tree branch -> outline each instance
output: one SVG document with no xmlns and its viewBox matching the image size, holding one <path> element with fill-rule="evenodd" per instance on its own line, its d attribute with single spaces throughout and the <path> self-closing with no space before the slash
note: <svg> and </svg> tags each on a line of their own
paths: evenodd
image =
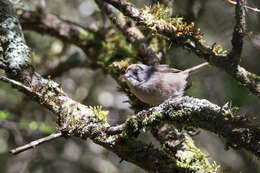
<svg viewBox="0 0 260 173">
<path fill-rule="evenodd" d="M 137 135 L 141 129 L 147 129 L 158 126 L 166 122 L 190 126 L 199 127 L 212 131 L 226 138 L 232 147 L 243 147 L 252 152 L 259 157 L 259 129 L 242 117 L 236 117 L 232 109 L 224 107 L 222 108 L 205 100 L 201 100 L 188 97 L 179 98 L 173 101 L 169 100 L 157 107 L 152 108 L 148 111 L 144 111 L 126 121 L 125 125 L 120 127 L 124 133 L 117 135 L 111 136 L 107 134 L 105 129 L 110 129 L 105 119 L 106 112 L 97 107 L 89 107 L 81 104 L 69 98 L 62 90 L 58 84 L 50 80 L 43 79 L 41 76 L 35 73 L 28 60 L 27 63 L 29 49 L 24 42 L 22 33 L 19 27 L 14 29 L 2 27 L 2 22 L 0 26 L 3 31 L 7 41 L 0 40 L 4 46 L 4 58 L 10 62 L 14 62 L 19 60 L 20 65 L 18 67 L 7 64 L 6 74 L 18 79 L 21 83 L 3 76 L 0 79 L 13 85 L 29 96 L 32 96 L 39 103 L 48 108 L 58 117 L 59 130 L 64 134 L 70 136 L 78 136 L 83 139 L 90 138 L 95 142 L 116 153 L 123 159 L 132 162 L 150 172 L 191 172 L 202 171 L 197 166 L 194 170 L 186 165 L 180 164 L 179 157 L 174 157 L 170 154 L 139 141 L 130 136 Z M 194 50 L 197 50 L 197 54 L 202 56 L 209 61 L 221 67 L 222 63 L 227 61 L 220 61 L 218 55 L 213 51 L 202 45 L 196 37 L 201 35 L 191 26 L 184 26 L 191 29 L 178 36 L 179 29 L 174 26 L 167 28 L 167 22 L 162 26 L 157 26 L 159 23 L 146 24 L 150 27 L 154 25 L 156 30 L 160 31 L 160 33 L 169 36 L 173 41 L 178 42 L 192 50 L 194 44 Z M 0 5 L 1 13 L 8 13 L 8 15 L 2 15 L 3 19 L 9 18 L 14 26 L 17 18 L 13 15 L 9 15 L 9 8 L 13 7 L 5 0 Z M 14 49 L 9 49 L 11 44 L 21 44 L 24 49 L 17 58 L 17 54 L 12 55 Z M 7 34 L 9 29 L 13 29 L 12 31 L 14 35 L 18 35 L 21 40 L 12 42 L 10 34 Z M 148 18 L 142 19 L 142 17 L 148 17 L 144 14 L 140 15 L 143 22 Z M 134 7 L 130 11 L 138 13 Z M 187 42 L 187 37 L 195 43 Z M 244 75 L 244 70 L 238 68 Z M 139 16 L 133 15 L 137 20 Z M 212 172 L 216 169 L 212 166 Z M 211 56 L 215 57 L 212 61 Z"/>
<path fill-rule="evenodd" d="M 151 132 L 152 132 L 153 136 L 160 142 L 161 146 L 162 149 L 167 153 L 171 153 L 171 155 L 175 155 L 175 156 L 179 157 L 180 160 L 186 160 L 187 158 L 187 164 L 192 165 L 191 167 L 195 167 L 199 165 L 205 165 L 206 167 L 202 169 L 207 171 L 207 165 L 210 165 L 207 159 L 202 159 L 198 162 L 193 162 L 195 161 L 189 160 L 191 155 L 201 155 L 201 158 L 205 158 L 205 156 L 195 145 L 192 138 L 184 132 L 182 132 L 177 129 L 173 126 L 168 124 L 166 124 L 159 128 L 152 128 Z M 219 166 L 216 166 L 216 171 L 218 167 Z M 202 164 L 200 163 L 205 162 Z"/>
<path fill-rule="evenodd" d="M 113 23 L 123 34 L 132 45 L 137 49 L 139 53 L 143 58 L 144 62 L 151 65 L 158 64 L 160 63 L 161 57 L 160 52 L 155 52 L 147 42 L 146 39 L 143 34 L 131 19 L 129 20 L 118 14 L 114 14 L 112 10 L 112 6 L 101 0 L 95 0 L 102 12 L 106 14 Z"/>
<path fill-rule="evenodd" d="M 255 12 L 260 12 L 260 9 L 251 7 L 246 5 L 244 6 L 247 10 L 248 9 Z M 235 5 L 237 5 L 237 2 L 230 0 L 225 0 L 229 3 Z"/>
<path fill-rule="evenodd" d="M 51 14 L 47 14 L 43 12 L 31 11 L 27 11 L 22 9 L 18 9 L 17 12 L 18 13 L 21 24 L 25 30 L 31 30 L 39 32 L 37 33 L 47 34 L 53 36 L 62 40 L 76 45 L 82 49 L 89 57 L 96 61 L 97 56 L 96 55 L 91 48 L 95 47 L 97 49 L 101 47 L 101 42 L 100 40 L 102 39 L 100 34 L 82 26 L 78 24 L 65 20 L 61 19 L 56 16 Z"/>
<path fill-rule="evenodd" d="M 149 145 L 124 135 L 119 135 L 111 136 L 107 134 L 105 129 L 109 127 L 107 123 L 103 124 L 102 111 L 95 108 L 89 108 L 61 95 L 56 98 L 48 99 L 41 103 L 47 107 L 57 115 L 59 120 L 60 129 L 65 136 L 77 136 L 83 139 L 90 138 L 96 143 L 119 155 L 122 159 L 133 163 L 150 172 L 177 172 L 175 171 L 184 172 L 192 172 L 200 170 L 205 167 L 213 171 L 217 168 L 213 165 L 204 165 L 208 162 L 202 162 L 200 167 L 192 165 L 181 164 L 177 156 L 173 157 L 168 154 Z M 59 134 L 55 134 L 43 139 L 37 140 L 26 145 L 10 151 L 15 154 L 29 149 L 49 140 L 59 137 Z M 23 91 L 32 92 L 30 95 L 36 95 L 40 97 L 42 94 L 36 94 L 34 90 L 29 90 L 26 86 L 15 81 L 1 76 L 0 80 L 7 81 L 17 88 Z M 196 155 L 191 155 L 195 158 L 191 160 L 197 160 Z M 45 92 L 49 96 L 51 91 Z M 192 158 L 186 158 L 189 160 Z M 56 105 L 52 104 L 56 103 Z"/>
<path fill-rule="evenodd" d="M 151 108 L 147 111 L 143 111 L 132 117 L 127 120 L 124 125 L 120 125 L 121 128 L 113 127 L 115 129 L 114 133 L 122 131 L 129 135 L 137 135 L 142 129 L 146 129 L 146 130 L 157 127 L 165 123 L 171 123 L 177 126 L 187 126 L 198 127 L 215 133 L 223 137 L 227 140 L 227 144 L 232 147 L 237 149 L 239 148 L 243 148 L 254 153 L 258 157 L 260 157 L 260 130 L 255 123 L 249 121 L 246 117 L 238 116 L 234 110 L 234 108 L 230 108 L 227 104 L 222 108 L 206 100 L 202 100 L 186 96 L 172 100 L 167 100 L 162 104 L 156 107 Z M 111 133 L 114 132 L 110 129 L 107 130 Z"/>
<path fill-rule="evenodd" d="M 1 35 L 0 44 L 2 48 L 3 54 L 3 58 L 0 59 L 0 63 L 7 65 L 12 68 L 8 71 L 7 75 L 12 78 L 16 78 L 17 80 L 22 81 L 27 84 L 31 82 L 31 77 L 33 72 L 33 68 L 30 62 L 31 51 L 25 43 L 23 34 L 17 18 L 16 19 L 15 11 L 12 7 L 11 3 L 5 0 L 1 1 L 0 2 L 0 12 L 1 16 L 0 25 L 1 26 L 0 35 Z M 2 37 L 3 35 L 8 37 Z M 4 70 L 7 71 L 7 69 Z"/>
<path fill-rule="evenodd" d="M 102 0 L 112 5 L 118 9 L 126 16 L 130 17 L 140 24 L 145 26 L 156 33 L 163 35 L 169 38 L 175 44 L 183 46 L 183 48 L 190 50 L 196 54 L 199 57 L 206 60 L 211 64 L 224 70 L 237 81 L 239 85 L 248 89 L 250 92 L 260 98 L 260 77 L 255 74 L 249 72 L 242 67 L 233 62 L 232 58 L 229 57 L 229 54 L 226 54 L 221 48 L 209 47 L 202 43 L 202 35 L 199 30 L 195 28 L 194 24 L 186 25 L 178 18 L 170 18 L 161 14 L 161 18 L 158 18 L 151 10 L 147 9 L 143 9 L 139 10 L 132 4 L 128 2 L 117 0 Z"/>
<path fill-rule="evenodd" d="M 24 58 L 28 58 L 26 52 L 30 49 L 24 46 L 25 50 L 16 57 L 16 55 L 11 56 L 11 55 L 15 49 L 4 49 L 4 58 L 8 57 L 11 61 L 18 60 L 14 58 L 21 58 L 20 62 L 22 62 L 20 67 L 16 68 L 17 76 L 13 76 L 13 78 L 18 78 L 21 82 L 16 81 L 3 76 L 0 77 L 0 80 L 7 82 L 19 89 L 28 96 L 36 100 L 36 101 L 49 109 L 57 116 L 59 129 L 63 135 L 72 136 L 77 136 L 83 139 L 90 138 L 96 143 L 103 146 L 109 150 L 116 153 L 123 159 L 131 162 L 150 172 L 196 172 L 200 170 L 197 166 L 195 170 L 183 164 L 174 157 L 150 145 L 148 145 L 133 138 L 130 138 L 124 135 L 119 135 L 111 136 L 105 133 L 105 129 L 109 126 L 106 121 L 107 112 L 102 110 L 100 107 L 88 107 L 77 102 L 68 97 L 62 90 L 58 84 L 53 81 L 42 78 L 41 76 L 34 72 L 34 68 L 21 68 L 24 62 Z M 2 0 L 0 4 L 1 13 L 6 14 L 1 16 L 4 18 L 0 22 L 8 18 L 10 20 L 8 24 L 12 23 L 13 26 L 16 21 L 16 17 L 14 13 L 10 14 L 8 13 L 12 7 L 11 3 L 7 0 Z M 21 38 L 23 35 L 20 27 L 12 30 L 14 35 L 20 34 Z M 6 73 L 8 75 L 13 73 L 12 69 L 15 67 L 8 65 Z M 2 27 L 2 23 L 0 23 L 1 31 L 8 32 L 9 28 Z M 10 35 L 8 34 L 3 36 L 6 40 L 10 40 Z M 7 48 L 11 44 L 16 44 L 10 41 L 5 43 Z M 24 40 L 22 39 L 22 44 L 25 44 Z M 216 169 L 212 165 L 212 170 Z M 34 146 L 32 143 L 29 147 Z M 28 69 L 30 73 L 28 76 Z M 15 20 L 11 20 L 10 18 L 15 19 Z M 18 75 L 22 74 L 21 77 Z"/>
<path fill-rule="evenodd" d="M 236 22 L 233 33 L 232 44 L 233 47 L 229 55 L 230 59 L 231 57 L 235 63 L 239 63 L 240 57 L 242 52 L 243 42 L 243 38 L 245 34 L 246 29 L 245 12 L 245 0 L 238 0 L 236 6 L 235 15 L 236 13 Z"/>
<path fill-rule="evenodd" d="M 21 146 L 11 150 L 10 151 L 11 154 L 17 154 L 32 148 L 34 148 L 39 145 L 49 141 L 53 140 L 62 136 L 62 134 L 60 131 L 59 133 L 55 133 L 43 138 L 41 138 L 37 140 L 33 141 L 28 144 Z"/>
<path fill-rule="evenodd" d="M 217 67 L 223 69 L 231 76 L 236 80 L 237 80 L 239 85 L 248 89 L 252 93 L 258 97 L 260 97 L 260 77 L 253 73 L 249 72 L 245 69 L 235 63 L 234 65 L 231 58 L 226 54 L 222 52 L 217 53 L 215 48 L 209 47 L 203 44 L 198 40 L 194 43 L 190 42 L 186 42 L 189 37 L 178 43 L 184 46 L 183 47 L 192 51 L 200 57 L 206 60 Z M 46 19 L 45 22 L 49 22 L 42 28 L 36 23 L 33 22 L 34 16 L 33 18 L 32 12 L 24 11 L 26 12 L 22 13 L 20 18 L 24 28 L 31 29 L 26 27 L 27 26 L 26 21 L 30 23 L 27 24 L 35 27 L 31 27 L 34 31 L 41 32 L 48 34 L 57 33 L 53 36 L 55 36 L 62 39 L 63 35 L 57 29 L 60 27 L 52 27 L 51 21 Z M 68 42 L 76 44 L 80 47 L 87 53 L 89 57 L 95 61 L 98 56 L 92 53 L 95 52 L 100 52 L 98 51 L 93 51 L 94 46 L 85 46 L 86 43 L 84 39 L 80 40 L 78 37 L 81 35 L 77 35 L 76 42 L 74 42 L 76 36 L 74 34 L 73 40 L 71 36 L 65 37 Z M 57 24 L 68 26 L 66 25 L 74 25 L 70 21 L 69 24 L 65 23 L 68 21 L 66 21 L 59 19 Z M 134 19 L 138 20 L 140 24 L 145 24 L 145 20 L 141 18 L 135 17 Z M 165 32 L 159 32 L 164 35 L 168 33 L 171 34 L 171 30 L 166 29 Z M 170 27 L 169 22 L 165 24 L 165 28 Z M 155 28 L 159 23 L 151 23 L 155 26 L 151 28 Z M 80 28 L 78 32 L 76 33 L 80 33 L 79 31 L 84 30 L 84 28 Z M 137 11 L 140 13 L 135 7 L 132 11 Z M 126 10 L 124 15 L 129 14 Z M 177 34 L 173 31 L 172 36 Z M 76 28 L 81 26 L 75 24 Z M 93 38 L 100 37 L 95 35 Z M 30 15 L 26 15 L 28 12 Z M 36 22 L 39 19 L 35 19 Z M 149 29 L 149 25 L 147 23 L 148 27 Z M 99 49 L 99 46 L 96 48 Z M 44 19 L 44 17 L 41 18 Z M 44 23 L 41 24 L 44 25 Z"/>
</svg>

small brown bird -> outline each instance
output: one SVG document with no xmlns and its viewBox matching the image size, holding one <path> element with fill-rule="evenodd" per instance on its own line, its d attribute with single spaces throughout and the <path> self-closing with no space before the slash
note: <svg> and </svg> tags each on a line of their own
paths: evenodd
<svg viewBox="0 0 260 173">
<path fill-rule="evenodd" d="M 210 65 L 207 63 L 203 63 L 189 69 L 183 71 L 176 69 L 167 67 L 169 65 L 161 65 L 149 66 L 142 64 L 133 64 L 128 67 L 123 77 L 126 81 L 126 82 L 129 87 L 131 92 L 140 100 L 145 103 L 152 105 L 157 105 L 161 103 L 165 100 L 169 98 L 169 97 L 174 98 L 182 96 L 187 85 L 187 79 L 189 74 L 202 70 Z"/>
</svg>

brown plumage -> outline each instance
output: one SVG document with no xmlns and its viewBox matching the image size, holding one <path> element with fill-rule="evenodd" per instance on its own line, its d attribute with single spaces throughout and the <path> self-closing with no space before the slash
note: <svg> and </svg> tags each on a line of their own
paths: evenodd
<svg viewBox="0 0 260 173">
<path fill-rule="evenodd" d="M 204 63 L 199 65 L 183 71 L 176 69 L 167 67 L 169 65 L 163 65 L 149 66 L 142 64 L 133 64 L 128 67 L 124 76 L 125 79 L 129 87 L 131 92 L 139 99 L 143 102 L 153 105 L 157 105 L 161 103 L 169 97 L 174 98 L 182 96 L 187 85 L 187 80 L 188 76 L 192 73 L 208 67 L 209 63 Z"/>
</svg>

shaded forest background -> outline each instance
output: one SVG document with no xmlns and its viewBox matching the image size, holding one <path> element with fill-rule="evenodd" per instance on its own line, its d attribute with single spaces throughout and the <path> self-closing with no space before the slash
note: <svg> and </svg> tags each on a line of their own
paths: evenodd
<svg viewBox="0 0 260 173">
<path fill-rule="evenodd" d="M 84 141 L 72 138 L 65 139 L 61 138 L 15 156 L 10 155 L 7 151 L 17 146 L 47 135 L 55 131 L 55 117 L 46 109 L 29 99 L 9 85 L 1 82 L 0 91 L 0 172 L 12 173 L 17 172 L 65 172 L 129 173 L 140 173 L 144 171 L 130 163 L 122 162 L 116 155 L 89 141 Z M 84 64 L 79 64 L 72 68 L 68 67 L 66 71 L 60 73 L 57 77 L 53 74 L 49 76 L 62 85 L 63 90 L 72 98 L 87 105 L 101 105 L 109 111 L 108 120 L 110 124 L 120 124 L 133 112 L 127 102 L 128 98 L 125 94 L 117 90 L 117 83 L 108 75 L 101 70 Z M 182 16 L 189 22 L 194 21 L 201 30 L 208 45 L 217 44 L 221 45 L 224 50 L 230 50 L 233 28 L 235 24 L 234 15 L 235 7 L 223 0 L 175 0 L 172 7 L 173 16 Z M 224 105 L 228 102 L 240 108 L 239 114 L 260 118 L 260 102 L 258 98 L 250 93 L 244 88 L 240 88 L 234 80 L 222 71 L 214 67 L 209 68 L 191 77 L 192 86 L 185 94 L 199 98 L 204 98 L 218 105 Z M 17 8 L 21 8 L 29 10 L 39 10 L 39 5 L 47 13 L 54 14 L 62 18 L 96 30 L 102 29 L 109 34 L 119 34 L 118 29 L 111 30 L 111 23 L 100 11 L 94 1 L 88 0 L 54 0 L 50 1 L 38 0 L 27 0 L 17 4 Z M 50 36 L 30 31 L 24 31 L 27 44 L 34 52 L 32 61 L 37 72 L 41 74 L 50 74 L 60 64 L 76 58 L 83 59 L 88 58 L 79 48 Z M 201 150 L 209 156 L 210 160 L 214 160 L 222 166 L 223 172 L 260 172 L 260 165 L 258 160 L 245 151 L 225 150 L 225 141 L 213 134 L 202 130 L 194 139 Z M 248 11 L 246 15 L 248 36 L 244 37 L 244 46 L 242 56 L 241 65 L 253 73 L 260 74 L 260 13 Z M 180 69 L 186 69 L 202 62 L 196 55 L 181 48 L 173 45 L 165 48 L 166 62 L 173 67 Z M 132 3 L 141 8 L 151 5 L 151 1 L 132 0 Z M 158 146 L 152 136 L 146 133 L 139 136 L 140 139 L 151 142 Z M 249 0 L 248 5 L 260 8 L 260 0 Z"/>
</svg>

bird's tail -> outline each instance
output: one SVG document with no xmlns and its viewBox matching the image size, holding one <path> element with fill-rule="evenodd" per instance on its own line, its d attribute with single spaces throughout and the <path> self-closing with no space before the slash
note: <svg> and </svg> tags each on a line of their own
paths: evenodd
<svg viewBox="0 0 260 173">
<path fill-rule="evenodd" d="M 185 70 L 182 72 L 190 74 L 198 72 L 209 67 L 209 63 L 205 62 L 205 63 L 200 64 L 191 68 Z"/>
</svg>

